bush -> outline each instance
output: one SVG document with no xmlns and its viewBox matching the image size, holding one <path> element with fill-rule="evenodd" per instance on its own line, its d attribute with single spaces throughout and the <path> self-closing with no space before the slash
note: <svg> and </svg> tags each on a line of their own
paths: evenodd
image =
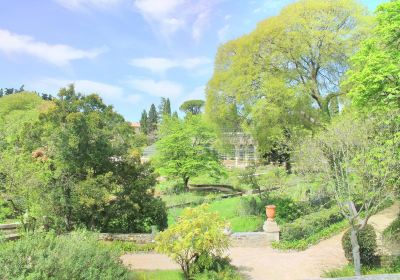
<svg viewBox="0 0 400 280">
<path fill-rule="evenodd" d="M 12 211 L 8 206 L 6 202 L 0 198 L 0 223 L 5 221 L 6 219 L 11 217 Z"/>
<path fill-rule="evenodd" d="M 333 207 L 329 209 L 323 209 L 318 212 L 309 214 L 302 217 L 289 224 L 286 224 L 281 227 L 281 234 L 282 240 L 287 241 L 293 241 L 307 238 L 312 235 L 328 227 L 333 224 L 337 223 L 343 220 L 343 217 L 340 213 L 338 207 Z"/>
<path fill-rule="evenodd" d="M 74 232 L 68 235 L 57 236 L 53 233 L 31 235 L 17 241 L 7 242 L 0 244 L 0 279 L 52 279 L 56 280 L 83 279 L 87 280 L 108 279 L 128 279 L 128 270 L 121 265 L 117 255 L 113 252 L 99 245 L 96 235 L 85 232 Z"/>
<path fill-rule="evenodd" d="M 343 220 L 343 221 L 333 224 L 328 227 L 321 230 L 311 235 L 304 239 L 289 241 L 285 241 L 283 240 L 279 242 L 273 242 L 272 245 L 273 248 L 283 250 L 299 250 L 297 251 L 306 250 L 310 246 L 316 244 L 322 240 L 326 239 L 340 232 L 349 226 L 347 220 Z"/>
<path fill-rule="evenodd" d="M 241 280 L 242 278 L 240 274 L 236 270 L 232 268 L 228 268 L 217 272 L 218 271 L 208 271 L 198 274 L 195 275 L 193 279 L 196 280 Z"/>
<path fill-rule="evenodd" d="M 211 262 L 208 262 L 209 258 L 206 256 L 203 261 L 201 257 L 196 261 L 195 266 L 195 271 L 194 280 L 207 280 L 211 279 L 216 280 L 238 280 L 242 279 L 240 275 L 236 269 L 230 265 L 231 260 L 227 257 L 223 257 L 217 256 L 211 259 Z"/>
<path fill-rule="evenodd" d="M 362 230 L 358 231 L 357 235 L 358 241 L 360 248 L 360 253 L 361 263 L 364 265 L 371 266 L 375 264 L 377 259 L 375 255 L 377 248 L 376 238 L 377 238 L 374 228 L 370 225 L 366 225 Z M 345 252 L 346 258 L 350 261 L 352 261 L 352 247 L 350 238 L 351 230 L 352 229 L 348 229 L 345 233 L 342 238 L 342 245 Z"/>
<path fill-rule="evenodd" d="M 223 232 L 224 228 L 227 226 L 225 222 L 221 220 L 217 214 L 212 212 L 207 211 L 207 205 L 203 205 L 195 208 L 186 208 L 183 212 L 177 223 L 171 226 L 166 230 L 159 233 L 156 237 L 156 250 L 161 253 L 165 253 L 176 261 L 181 267 L 184 273 L 185 278 L 189 280 L 198 267 L 200 262 L 203 267 L 209 266 L 216 257 L 220 256 L 228 249 L 229 239 Z"/>
<path fill-rule="evenodd" d="M 307 203 L 297 202 L 287 197 L 276 197 L 266 198 L 262 200 L 254 197 L 249 198 L 241 198 L 241 209 L 244 215 L 255 215 L 257 216 L 261 215 L 265 218 L 265 206 L 271 204 L 276 205 L 277 209 L 276 214 L 276 221 L 281 224 L 293 221 L 305 214 L 310 213 L 311 209 Z"/>
<path fill-rule="evenodd" d="M 383 234 L 386 239 L 396 241 L 400 241 L 400 216 L 395 220 L 384 230 Z"/>
</svg>

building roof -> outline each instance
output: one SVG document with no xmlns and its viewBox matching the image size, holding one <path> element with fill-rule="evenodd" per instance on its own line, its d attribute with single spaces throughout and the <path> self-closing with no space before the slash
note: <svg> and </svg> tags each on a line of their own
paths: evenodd
<svg viewBox="0 0 400 280">
<path fill-rule="evenodd" d="M 140 122 L 132 122 L 131 121 L 130 126 L 136 128 L 140 128 L 141 127 Z"/>
</svg>

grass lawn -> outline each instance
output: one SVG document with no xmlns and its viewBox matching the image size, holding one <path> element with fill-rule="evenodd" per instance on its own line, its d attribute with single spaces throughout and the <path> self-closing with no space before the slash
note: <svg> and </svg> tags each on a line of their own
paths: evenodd
<svg viewBox="0 0 400 280">
<path fill-rule="evenodd" d="M 335 278 L 346 277 L 350 277 L 355 275 L 354 271 L 354 267 L 351 265 L 346 265 L 344 267 L 325 272 L 322 276 L 322 277 L 327 278 Z M 363 267 L 362 269 L 362 273 L 363 275 L 384 274 L 396 273 L 400 273 L 400 270 L 396 271 L 397 270 L 389 270 L 386 268 L 381 267 L 371 268 L 367 267 Z"/>
<path fill-rule="evenodd" d="M 188 203 L 195 203 L 197 204 L 216 198 L 220 196 L 221 195 L 216 193 L 188 192 L 184 192 L 186 193 L 167 195 L 162 195 L 162 199 L 166 204 L 167 207 L 177 205 Z"/>
<path fill-rule="evenodd" d="M 232 231 L 236 232 L 257 231 L 261 229 L 264 221 L 264 217 L 245 215 L 241 209 L 240 197 L 235 197 L 212 202 L 209 205 L 209 211 L 216 212 L 220 215 L 221 218 L 225 219 L 231 223 Z M 170 225 L 174 224 L 177 218 L 179 217 L 183 210 L 182 208 L 176 208 L 168 210 L 168 224 Z"/>
<path fill-rule="evenodd" d="M 181 271 L 175 270 L 160 270 L 156 271 L 138 271 L 132 272 L 132 279 L 137 280 L 182 280 L 184 279 L 183 274 Z"/>
</svg>

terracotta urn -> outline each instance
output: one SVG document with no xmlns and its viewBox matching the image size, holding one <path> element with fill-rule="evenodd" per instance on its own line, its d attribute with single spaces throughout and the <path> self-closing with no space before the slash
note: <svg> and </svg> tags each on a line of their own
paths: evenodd
<svg viewBox="0 0 400 280">
<path fill-rule="evenodd" d="M 268 205 L 266 206 L 266 210 L 267 220 L 269 221 L 273 221 L 275 217 L 276 207 L 275 205 Z"/>
</svg>

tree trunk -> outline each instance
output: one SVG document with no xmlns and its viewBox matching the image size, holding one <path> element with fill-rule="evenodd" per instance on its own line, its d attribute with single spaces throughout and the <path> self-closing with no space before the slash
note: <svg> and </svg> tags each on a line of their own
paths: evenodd
<svg viewBox="0 0 400 280">
<path fill-rule="evenodd" d="M 353 262 L 356 276 L 360 276 L 361 274 L 361 269 L 360 252 L 359 248 L 360 249 L 357 237 L 357 231 L 354 227 L 353 229 L 352 227 L 350 237 L 352 246 L 352 250 Z"/>
<path fill-rule="evenodd" d="M 189 181 L 189 177 L 183 177 L 184 186 L 184 190 L 187 191 L 189 191 L 189 183 L 188 185 Z"/>
</svg>

